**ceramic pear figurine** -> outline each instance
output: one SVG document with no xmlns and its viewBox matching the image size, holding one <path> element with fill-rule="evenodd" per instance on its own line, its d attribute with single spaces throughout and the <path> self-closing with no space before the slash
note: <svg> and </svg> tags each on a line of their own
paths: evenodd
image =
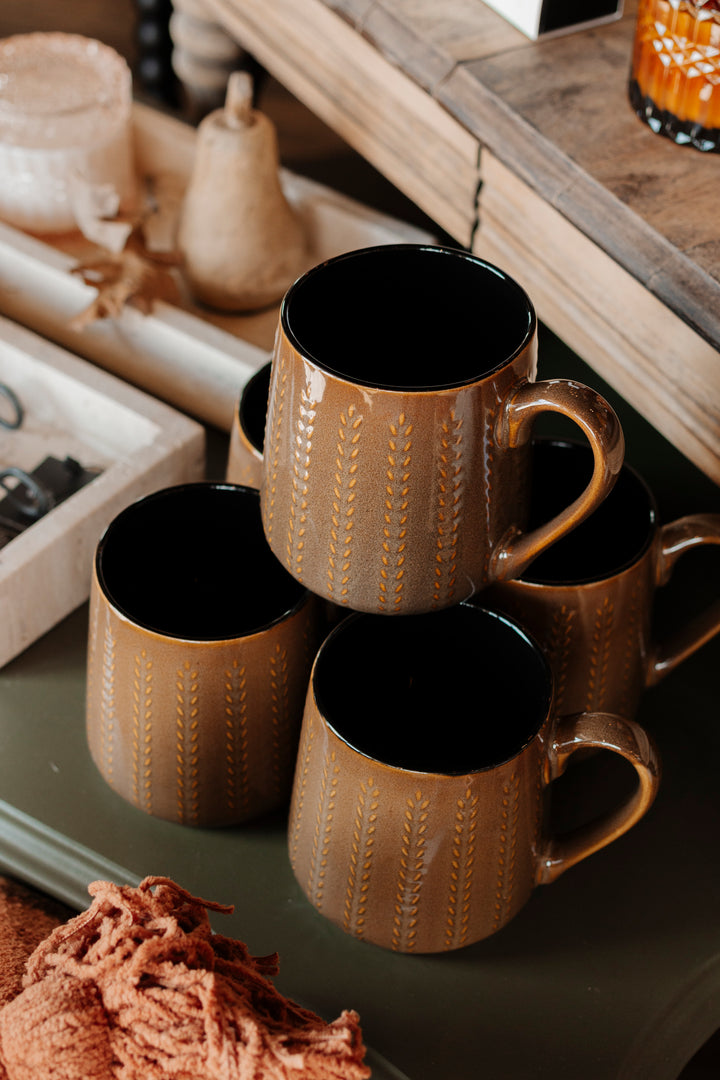
<svg viewBox="0 0 720 1080">
<path fill-rule="evenodd" d="M 237 72 L 230 75 L 224 109 L 213 110 L 199 125 L 194 167 L 183 203 L 178 230 L 178 246 L 188 286 L 196 300 L 223 311 L 243 311 L 259 309 L 278 301 L 307 264 L 307 245 L 303 225 L 282 191 L 279 173 L 279 158 L 276 130 L 270 118 L 252 106 L 252 80 L 246 72 Z"/>
</svg>

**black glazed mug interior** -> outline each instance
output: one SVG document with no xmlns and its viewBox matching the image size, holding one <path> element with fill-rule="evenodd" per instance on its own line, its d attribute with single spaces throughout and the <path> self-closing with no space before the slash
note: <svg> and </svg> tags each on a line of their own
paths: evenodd
<svg viewBox="0 0 720 1080">
<path fill-rule="evenodd" d="M 263 534 L 258 491 L 238 485 L 199 482 L 167 488 L 145 497 L 125 508 L 109 525 L 96 551 L 96 569 L 99 585 L 113 606 L 132 622 L 163 635 L 190 640 L 224 640 L 249 634 L 268 626 L 299 606 L 308 594 L 274 557 Z"/>
<path fill-rule="evenodd" d="M 266 418 L 272 365 L 269 361 L 253 375 L 245 385 L 238 404 L 238 418 L 241 429 L 254 449 L 262 454 L 264 445 Z"/>
<path fill-rule="evenodd" d="M 467 252 L 439 246 L 400 244 L 358 249 L 315 266 L 289 288 L 281 306 L 282 328 L 295 349 L 325 369 L 351 382 L 380 389 L 418 390 L 465 385 L 479 380 L 501 368 L 529 344 L 535 332 L 536 319 L 532 303 L 520 285 L 496 267 Z"/>
<path fill-rule="evenodd" d="M 552 585 L 567 584 L 576 585 L 596 581 L 621 572 L 636 562 L 642 556 L 653 539 L 657 523 L 657 510 L 654 497 L 646 483 L 634 469 L 624 464 L 610 493 L 591 516 L 535 559 L 522 575 L 521 581 Z M 593 472 L 593 454 L 588 444 L 548 439 L 536 439 L 532 447 L 532 472 L 529 529 L 539 526 L 572 502 L 583 491 Z"/>
<path fill-rule="evenodd" d="M 443 611 L 391 619 L 383 615 L 355 614 L 344 619 L 326 639 L 317 656 L 312 677 L 313 692 L 319 710 L 333 731 L 347 744 L 369 758 L 394 767 L 425 773 L 460 775 L 491 768 L 515 757 L 535 736 L 549 714 L 553 679 L 539 647 L 519 625 L 505 616 L 467 603 Z"/>
</svg>

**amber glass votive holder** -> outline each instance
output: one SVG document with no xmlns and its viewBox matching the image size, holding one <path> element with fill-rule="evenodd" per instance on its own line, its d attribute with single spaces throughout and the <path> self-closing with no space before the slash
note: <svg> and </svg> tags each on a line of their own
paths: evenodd
<svg viewBox="0 0 720 1080">
<path fill-rule="evenodd" d="M 681 144 L 691 145 L 702 151 L 720 151 L 720 0 L 639 0 L 629 91 L 630 102 L 637 115 L 655 131 Z"/>
</svg>

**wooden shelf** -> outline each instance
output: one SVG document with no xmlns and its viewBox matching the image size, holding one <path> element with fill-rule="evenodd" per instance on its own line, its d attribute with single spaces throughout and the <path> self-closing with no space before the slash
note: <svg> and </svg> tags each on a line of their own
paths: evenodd
<svg viewBox="0 0 720 1080">
<path fill-rule="evenodd" d="M 459 242 L 500 263 L 526 286 L 542 319 L 710 478 L 720 483 L 720 218 L 715 212 L 718 160 L 655 135 L 634 116 L 626 94 L 637 1 L 628 0 L 621 21 L 533 43 L 479 0 L 448 0 L 441 9 L 431 0 L 285 0 L 205 0 L 209 11 L 280 81 Z"/>
</svg>

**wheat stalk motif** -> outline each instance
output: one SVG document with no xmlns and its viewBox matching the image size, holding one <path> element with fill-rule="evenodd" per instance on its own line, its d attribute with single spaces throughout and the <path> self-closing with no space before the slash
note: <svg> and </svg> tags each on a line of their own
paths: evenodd
<svg viewBox="0 0 720 1080">
<path fill-rule="evenodd" d="M 289 723 L 290 719 L 288 650 L 277 644 L 270 658 L 270 700 L 272 712 L 272 766 L 276 792 L 281 792 L 285 790 L 288 777 L 288 756 L 285 752 L 290 739 Z"/>
<path fill-rule="evenodd" d="M 545 805 L 544 800 L 545 787 L 544 783 L 543 768 L 541 763 L 536 771 L 535 788 L 534 821 L 534 839 L 535 847 L 538 847 L 543 826 Z"/>
<path fill-rule="evenodd" d="M 383 552 L 379 599 L 379 610 L 399 609 L 402 604 L 402 597 L 409 502 L 410 480 L 412 422 L 408 422 L 403 412 L 395 424 L 390 424 L 386 476 L 386 491 L 382 548 Z"/>
<path fill-rule="evenodd" d="M 620 689 L 621 699 L 617 710 L 621 715 L 625 715 L 629 708 L 629 700 L 631 685 L 631 678 L 635 670 L 636 646 L 640 616 L 639 600 L 641 592 L 641 583 L 636 581 L 631 591 L 628 616 L 624 623 L 626 631 L 626 636 Z"/>
<path fill-rule="evenodd" d="M 558 714 L 562 715 L 567 683 L 569 660 L 576 611 L 569 609 L 567 605 L 563 604 L 554 612 L 547 640 L 547 646 L 548 658 L 555 675 L 556 691 L 556 698 L 555 709 Z"/>
<path fill-rule="evenodd" d="M 110 786 L 114 786 L 114 761 L 113 757 L 114 747 L 116 707 L 116 698 L 115 675 L 117 642 L 112 630 L 108 616 L 106 622 L 103 640 L 103 653 L 101 673 L 100 705 L 101 727 L 101 759 L 105 778 Z"/>
<path fill-rule="evenodd" d="M 297 856 L 300 834 L 302 829 L 304 805 L 309 775 L 309 768 L 315 734 L 315 725 L 312 717 L 305 727 L 303 739 L 298 754 L 292 801 L 292 809 L 291 813 L 292 829 L 289 846 L 289 856 L 292 868 L 296 869 Z"/>
<path fill-rule="evenodd" d="M 353 516 L 358 464 L 357 459 L 360 449 L 359 443 L 363 416 L 357 416 L 355 407 L 352 403 L 347 410 L 347 415 L 341 412 L 335 467 L 328 568 L 328 597 L 338 604 L 347 604 L 351 549 L 353 536 Z"/>
<path fill-rule="evenodd" d="M 177 672 L 176 691 L 176 747 L 177 753 L 176 782 L 177 814 L 179 823 L 196 822 L 198 815 L 199 791 L 199 719 L 198 672 L 191 669 L 191 664 L 187 659 Z"/>
<path fill-rule="evenodd" d="M 147 653 L 144 648 L 134 659 L 133 674 L 132 709 L 132 775 L 133 802 L 138 806 L 142 804 L 149 813 L 152 807 L 152 690 L 153 666 L 152 661 L 147 659 Z"/>
<path fill-rule="evenodd" d="M 479 797 L 473 794 L 472 789 L 468 786 L 463 796 L 458 800 L 453 835 L 451 874 L 445 942 L 446 949 L 458 948 L 466 943 L 468 933 L 479 810 Z"/>
<path fill-rule="evenodd" d="M 513 892 L 516 859 L 519 804 L 519 782 L 517 774 L 513 772 L 508 783 L 503 789 L 502 812 L 500 830 L 500 845 L 496 889 L 496 895 L 493 930 L 497 930 L 504 925 L 507 920 Z"/>
<path fill-rule="evenodd" d="M 481 584 L 487 584 L 489 577 L 491 550 L 491 538 L 493 534 L 491 512 L 493 498 L 494 468 L 495 429 L 497 406 L 488 410 L 485 428 L 483 474 L 482 478 L 483 500 L 485 511 L 485 550 Z"/>
<path fill-rule="evenodd" d="M 339 768 L 336 762 L 336 752 L 332 751 L 326 756 L 321 780 L 309 871 L 307 894 L 318 909 L 322 909 L 324 898 L 324 888 L 327 869 L 327 862 L 337 793 Z"/>
<path fill-rule="evenodd" d="M 98 628 L 100 605 L 93 594 L 91 594 L 88 636 L 88 655 L 87 672 L 86 693 L 88 702 L 94 701 L 95 687 L 95 682 L 94 673 L 97 650 Z"/>
<path fill-rule="evenodd" d="M 249 791 L 248 730 L 246 668 L 233 659 L 230 670 L 225 671 L 225 736 L 226 758 L 226 794 L 228 810 L 235 811 L 238 807 L 238 801 L 242 810 L 247 810 Z"/>
<path fill-rule="evenodd" d="M 587 711 L 602 709 L 607 695 L 607 685 L 614 616 L 614 606 L 608 597 L 605 597 L 600 607 L 597 608 L 591 648 L 588 690 L 586 705 Z"/>
<path fill-rule="evenodd" d="M 429 800 L 424 798 L 418 790 L 414 797 L 407 800 L 404 817 L 401 847 L 401 855 L 396 890 L 391 947 L 395 950 L 413 951 L 416 943 L 421 886 L 425 870 L 426 840 Z"/>
<path fill-rule="evenodd" d="M 290 515 L 288 525 L 286 553 L 287 566 L 298 580 L 302 581 L 303 565 L 302 565 L 307 519 L 307 496 L 309 488 L 309 466 L 316 411 L 316 403 L 310 399 L 303 387 L 301 395 L 292 452 L 292 470 L 290 500 Z"/>
<path fill-rule="evenodd" d="M 353 827 L 351 852 L 344 909 L 344 929 L 359 938 L 363 938 L 366 912 L 379 801 L 379 789 L 373 785 L 373 779 L 369 778 L 367 783 L 361 783 L 357 802 Z"/>
<path fill-rule="evenodd" d="M 462 458 L 463 445 L 462 436 L 462 418 L 457 418 L 452 410 L 449 421 L 443 421 L 441 426 L 440 449 L 437 471 L 437 546 L 434 576 L 433 606 L 451 600 L 455 592 L 458 546 L 458 529 L 461 517 L 464 482 Z"/>
<path fill-rule="evenodd" d="M 273 530 L 275 498 L 277 490 L 277 481 L 281 456 L 280 448 L 283 425 L 283 416 L 288 379 L 285 356 L 281 354 L 272 405 L 272 432 L 268 432 L 265 448 L 265 452 L 269 462 L 268 483 L 264 485 L 263 495 L 265 514 L 265 526 L 269 540 Z"/>
</svg>

